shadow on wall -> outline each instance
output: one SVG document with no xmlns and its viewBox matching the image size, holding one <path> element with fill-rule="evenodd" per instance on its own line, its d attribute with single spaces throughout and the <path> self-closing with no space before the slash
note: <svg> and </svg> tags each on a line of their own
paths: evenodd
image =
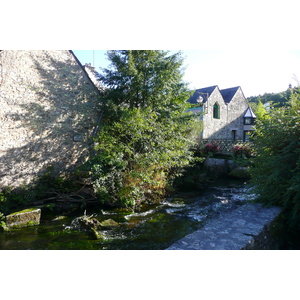
<svg viewBox="0 0 300 300">
<path fill-rule="evenodd" d="M 215 131 L 214 132 L 214 133 L 204 139 L 205 140 L 232 140 L 230 141 L 239 140 L 243 140 L 244 138 L 244 117 L 243 117 L 246 111 L 246 110 L 229 123 L 224 125 L 224 126 Z M 213 120 L 213 122 L 219 122 L 219 119 L 215 119 L 217 120 Z M 235 133 L 232 132 L 235 131 Z"/>
<path fill-rule="evenodd" d="M 5 186 L 17 186 L 30 183 L 36 175 L 41 174 L 48 166 L 53 166 L 56 175 L 72 171 L 77 166 L 88 158 L 90 154 L 92 141 L 91 136 L 99 114 L 99 95 L 69 51 L 24 51 L 17 53 L 16 62 L 22 65 L 16 67 L 11 77 L 11 81 L 0 87 L 4 93 L 0 93 L 0 102 L 5 103 L 4 116 L 0 122 L 4 130 L 1 139 L 0 168 L 0 185 Z"/>
</svg>

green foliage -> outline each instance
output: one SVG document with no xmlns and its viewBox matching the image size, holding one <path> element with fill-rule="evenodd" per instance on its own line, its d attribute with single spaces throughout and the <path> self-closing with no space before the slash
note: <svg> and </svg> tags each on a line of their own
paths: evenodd
<svg viewBox="0 0 300 300">
<path fill-rule="evenodd" d="M 0 210 L 6 213 L 21 207 L 25 207 L 29 204 L 47 197 L 49 192 L 66 193 L 76 190 L 76 184 L 72 181 L 68 179 L 60 177 L 56 177 L 51 175 L 52 168 L 50 168 L 42 175 L 37 177 L 33 183 L 29 186 L 25 185 L 19 187 L 15 189 L 8 187 L 4 188 L 0 196 Z"/>
<path fill-rule="evenodd" d="M 3 231 L 5 231 L 7 229 L 5 221 L 5 217 L 3 213 L 0 212 L 0 232 Z"/>
<path fill-rule="evenodd" d="M 119 106 L 144 108 L 149 106 L 161 112 L 168 112 L 171 107 L 165 107 L 170 104 L 175 109 L 184 105 L 188 96 L 186 85 L 182 80 L 183 74 L 182 64 L 183 60 L 179 52 L 172 55 L 167 51 L 145 50 L 134 51 L 130 50 L 126 50 L 118 51 L 114 50 L 107 52 L 108 59 L 112 62 L 109 69 L 103 69 L 103 73 L 99 77 L 103 84 L 109 88 L 106 98 L 108 105 L 112 104 Z"/>
<path fill-rule="evenodd" d="M 255 115 L 256 115 L 258 120 L 262 120 L 268 118 L 269 118 L 269 116 L 265 107 L 261 101 L 259 100 L 254 111 Z"/>
<path fill-rule="evenodd" d="M 210 179 L 203 166 L 205 160 L 208 155 L 203 153 L 203 148 L 197 147 L 192 150 L 194 156 L 193 163 L 183 169 L 181 176 L 178 176 L 174 181 L 174 185 L 177 190 L 184 191 L 198 190 L 202 190 L 206 184 L 210 181 Z"/>
<path fill-rule="evenodd" d="M 186 101 L 191 93 L 188 90 L 186 84 L 182 82 L 182 65 L 183 61 L 179 53 L 171 55 L 166 51 L 124 51 L 108 51 L 108 57 L 111 63 L 110 69 L 105 69 L 100 77 L 102 83 L 108 87 L 106 92 L 101 100 L 104 113 L 101 129 L 96 139 L 96 156 L 87 164 L 92 171 L 95 189 L 102 202 L 112 205 L 120 205 L 134 208 L 143 201 L 155 201 L 161 198 L 172 181 L 183 167 L 189 164 L 193 157 L 188 148 L 195 143 L 196 132 L 200 131 L 199 124 L 194 115 L 186 112 L 189 105 Z"/>
<path fill-rule="evenodd" d="M 267 103 L 271 103 L 276 107 L 280 107 L 284 106 L 288 103 L 292 93 L 298 92 L 297 91 L 296 87 L 295 89 L 288 89 L 285 91 L 278 93 L 266 93 L 263 95 L 248 97 L 247 100 L 249 101 L 250 105 L 254 111 L 255 114 L 255 106 L 256 105 L 252 106 L 252 103 L 254 103 L 257 105 L 260 101 L 263 104 Z"/>
<path fill-rule="evenodd" d="M 253 161 L 254 163 L 251 168 L 252 183 L 256 186 L 260 195 L 259 199 L 268 204 L 280 205 L 291 212 L 291 220 L 299 219 L 300 213 L 300 115 L 300 97 L 298 93 L 293 93 L 289 101 L 286 106 L 271 110 L 270 114 L 270 118 L 257 121 L 254 139 L 255 149 L 257 154 Z"/>
</svg>

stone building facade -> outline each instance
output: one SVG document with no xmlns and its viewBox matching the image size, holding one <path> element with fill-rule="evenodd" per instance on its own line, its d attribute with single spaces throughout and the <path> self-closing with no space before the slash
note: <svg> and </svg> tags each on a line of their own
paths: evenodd
<svg viewBox="0 0 300 300">
<path fill-rule="evenodd" d="M 242 91 L 241 87 L 237 87 L 220 90 L 217 85 L 196 90 L 192 97 L 188 101 L 195 106 L 190 110 L 200 114 L 200 118 L 203 122 L 203 129 L 200 136 L 201 139 L 228 140 L 234 141 L 241 140 L 248 140 L 249 133 L 254 130 L 254 121 L 256 117 L 249 106 L 247 101 Z"/>
<path fill-rule="evenodd" d="M 91 148 L 91 137 L 94 131 L 100 113 L 99 100 L 100 91 L 95 86 L 85 70 L 71 50 L 0 50 L 0 160 L 0 189 L 7 186 L 15 187 L 32 182 L 36 176 L 43 173 L 50 165 L 57 174 L 71 171 L 89 157 Z"/>
</svg>

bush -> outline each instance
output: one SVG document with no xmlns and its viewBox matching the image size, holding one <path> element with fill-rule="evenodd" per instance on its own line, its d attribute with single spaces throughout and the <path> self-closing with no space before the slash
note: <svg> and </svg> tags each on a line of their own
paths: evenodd
<svg viewBox="0 0 300 300">
<path fill-rule="evenodd" d="M 220 152 L 221 148 L 219 144 L 215 141 L 214 141 L 210 143 L 208 143 L 202 148 L 202 152 L 205 154 L 212 154 Z"/>
<path fill-rule="evenodd" d="M 173 178 L 177 176 L 179 171 L 193 160 L 193 153 L 188 149 L 194 139 L 186 139 L 189 134 L 188 129 L 179 123 L 176 125 L 172 123 L 172 128 L 166 127 L 167 122 L 161 123 L 158 119 L 157 114 L 147 109 L 142 110 L 138 109 L 124 109 L 119 114 L 119 120 L 116 120 L 112 123 L 104 123 L 97 138 L 96 155 L 88 164 L 93 175 L 92 176 L 95 190 L 99 198 L 102 203 L 114 206 L 137 207 L 142 201 L 156 201 L 164 196 L 166 189 L 171 183 Z M 111 119 L 107 115 L 108 121 Z"/>
<path fill-rule="evenodd" d="M 242 158 L 250 158 L 252 154 L 253 150 L 248 146 L 235 145 L 232 149 L 233 156 L 237 158 L 239 157 Z"/>
<path fill-rule="evenodd" d="M 50 174 L 52 169 L 48 168 L 44 174 L 36 177 L 34 181 L 29 185 L 23 185 L 17 188 L 5 187 L 0 194 L 0 210 L 6 214 L 14 210 L 25 207 L 36 201 L 42 200 L 49 196 L 49 193 L 67 194 L 68 193 L 79 189 L 79 185 L 73 181 L 73 180 L 61 177 L 55 177 Z"/>
<path fill-rule="evenodd" d="M 256 187 L 260 200 L 269 205 L 280 205 L 290 212 L 288 219 L 295 224 L 298 224 L 300 220 L 300 134 L 299 126 L 300 122 L 300 94 L 293 94 L 288 104 L 288 106 L 271 110 L 269 119 L 259 121 L 256 125 L 256 133 L 254 137 L 254 142 L 256 154 L 253 160 L 253 164 L 250 169 L 252 180 L 252 184 Z"/>
</svg>

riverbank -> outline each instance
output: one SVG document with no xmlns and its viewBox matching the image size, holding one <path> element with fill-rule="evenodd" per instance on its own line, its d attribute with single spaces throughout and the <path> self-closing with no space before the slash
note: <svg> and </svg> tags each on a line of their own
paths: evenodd
<svg viewBox="0 0 300 300">
<path fill-rule="evenodd" d="M 252 250 L 271 250 L 278 249 L 277 241 L 272 231 L 276 219 L 282 210 L 278 207 L 270 207 L 266 208 L 259 204 L 246 204 L 234 210 L 221 215 L 217 218 L 209 221 L 204 227 L 186 236 L 182 239 L 176 242 L 166 250 L 239 250 L 243 249 Z"/>
</svg>

